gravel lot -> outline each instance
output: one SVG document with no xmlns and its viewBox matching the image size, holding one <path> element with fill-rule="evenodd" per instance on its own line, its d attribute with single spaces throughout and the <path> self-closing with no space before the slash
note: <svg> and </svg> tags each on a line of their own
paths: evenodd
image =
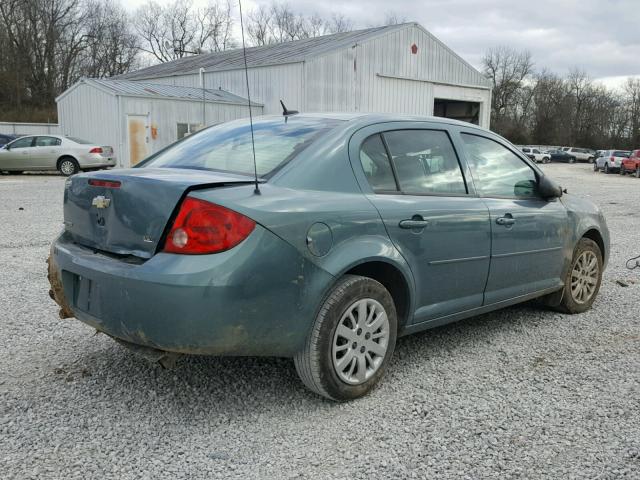
<svg viewBox="0 0 640 480">
<path fill-rule="evenodd" d="M 640 179 L 592 173 L 590 165 L 549 164 L 543 167 L 572 193 L 590 197 L 604 209 L 612 234 L 611 259 L 594 310 L 578 316 L 562 315 L 527 305 L 489 314 L 399 340 L 394 360 L 384 381 L 369 397 L 346 404 L 334 404 L 309 393 L 298 380 L 290 359 L 183 357 L 173 371 L 161 370 L 74 319 L 59 321 L 55 304 L 49 299 L 45 265 L 49 243 L 61 227 L 64 178 L 46 175 L 0 176 L 0 477 L 9 478 L 437 478 L 476 479 L 495 478 L 640 479 L 640 271 L 625 270 L 625 259 L 640 254 Z M 618 286 L 616 280 L 628 280 L 629 287 Z"/>
</svg>

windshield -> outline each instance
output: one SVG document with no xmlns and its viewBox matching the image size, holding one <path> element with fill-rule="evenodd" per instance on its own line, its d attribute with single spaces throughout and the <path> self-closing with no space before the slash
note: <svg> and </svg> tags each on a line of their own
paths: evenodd
<svg viewBox="0 0 640 480">
<path fill-rule="evenodd" d="M 254 171 L 250 124 L 246 119 L 212 127 L 184 139 L 151 158 L 141 166 L 148 167 L 182 168 L 211 170 L 253 175 Z M 293 158 L 315 140 L 318 136 L 339 124 L 341 120 L 322 118 L 294 117 L 281 117 L 278 118 L 257 119 L 254 123 L 255 152 L 258 176 L 265 176 Z"/>
</svg>

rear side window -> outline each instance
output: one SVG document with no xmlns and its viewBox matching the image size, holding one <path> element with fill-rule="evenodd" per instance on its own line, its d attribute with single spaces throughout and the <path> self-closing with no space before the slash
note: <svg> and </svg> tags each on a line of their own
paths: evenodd
<svg viewBox="0 0 640 480">
<path fill-rule="evenodd" d="M 461 136 L 466 147 L 468 161 L 476 182 L 476 187 L 483 196 L 494 197 L 530 197 L 536 195 L 537 179 L 534 170 L 515 154 L 499 143 L 486 137 L 463 133 Z"/>
<path fill-rule="evenodd" d="M 397 187 L 389 159 L 387 155 L 385 147 L 379 134 L 376 134 L 366 139 L 361 146 L 360 156 L 360 160 L 366 177 L 374 192 L 397 191 Z"/>
<path fill-rule="evenodd" d="M 463 195 L 467 193 L 465 181 L 454 149 L 447 133 L 443 131 L 431 130 L 398 130 L 385 132 L 383 136 L 389 150 L 400 189 L 407 194 L 434 194 Z"/>
<path fill-rule="evenodd" d="M 61 140 L 60 139 L 55 137 L 39 136 L 40 137 L 36 137 L 36 139 L 35 146 L 40 147 L 44 147 L 57 146 L 61 144 Z"/>
</svg>

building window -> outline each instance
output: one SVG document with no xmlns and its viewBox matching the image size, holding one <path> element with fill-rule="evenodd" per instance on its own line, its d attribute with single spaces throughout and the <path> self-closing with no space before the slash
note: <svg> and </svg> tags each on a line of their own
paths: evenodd
<svg viewBox="0 0 640 480">
<path fill-rule="evenodd" d="M 198 131 L 200 124 L 181 123 L 177 123 L 177 140 L 181 139 Z"/>
</svg>

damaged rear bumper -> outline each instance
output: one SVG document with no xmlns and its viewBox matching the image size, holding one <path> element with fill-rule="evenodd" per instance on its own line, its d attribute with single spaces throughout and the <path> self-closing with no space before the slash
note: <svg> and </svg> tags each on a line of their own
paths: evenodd
<svg viewBox="0 0 640 480">
<path fill-rule="evenodd" d="M 246 355 L 291 356 L 301 349 L 317 307 L 334 277 L 301 256 L 296 249 L 259 225 L 246 240 L 232 250 L 212 255 L 191 256 L 159 253 L 146 261 L 134 263 L 78 245 L 63 233 L 53 244 L 49 261 L 49 274 L 52 296 L 61 308 L 60 317 L 72 316 L 106 334 L 129 343 L 169 352 L 218 355 Z"/>
</svg>

